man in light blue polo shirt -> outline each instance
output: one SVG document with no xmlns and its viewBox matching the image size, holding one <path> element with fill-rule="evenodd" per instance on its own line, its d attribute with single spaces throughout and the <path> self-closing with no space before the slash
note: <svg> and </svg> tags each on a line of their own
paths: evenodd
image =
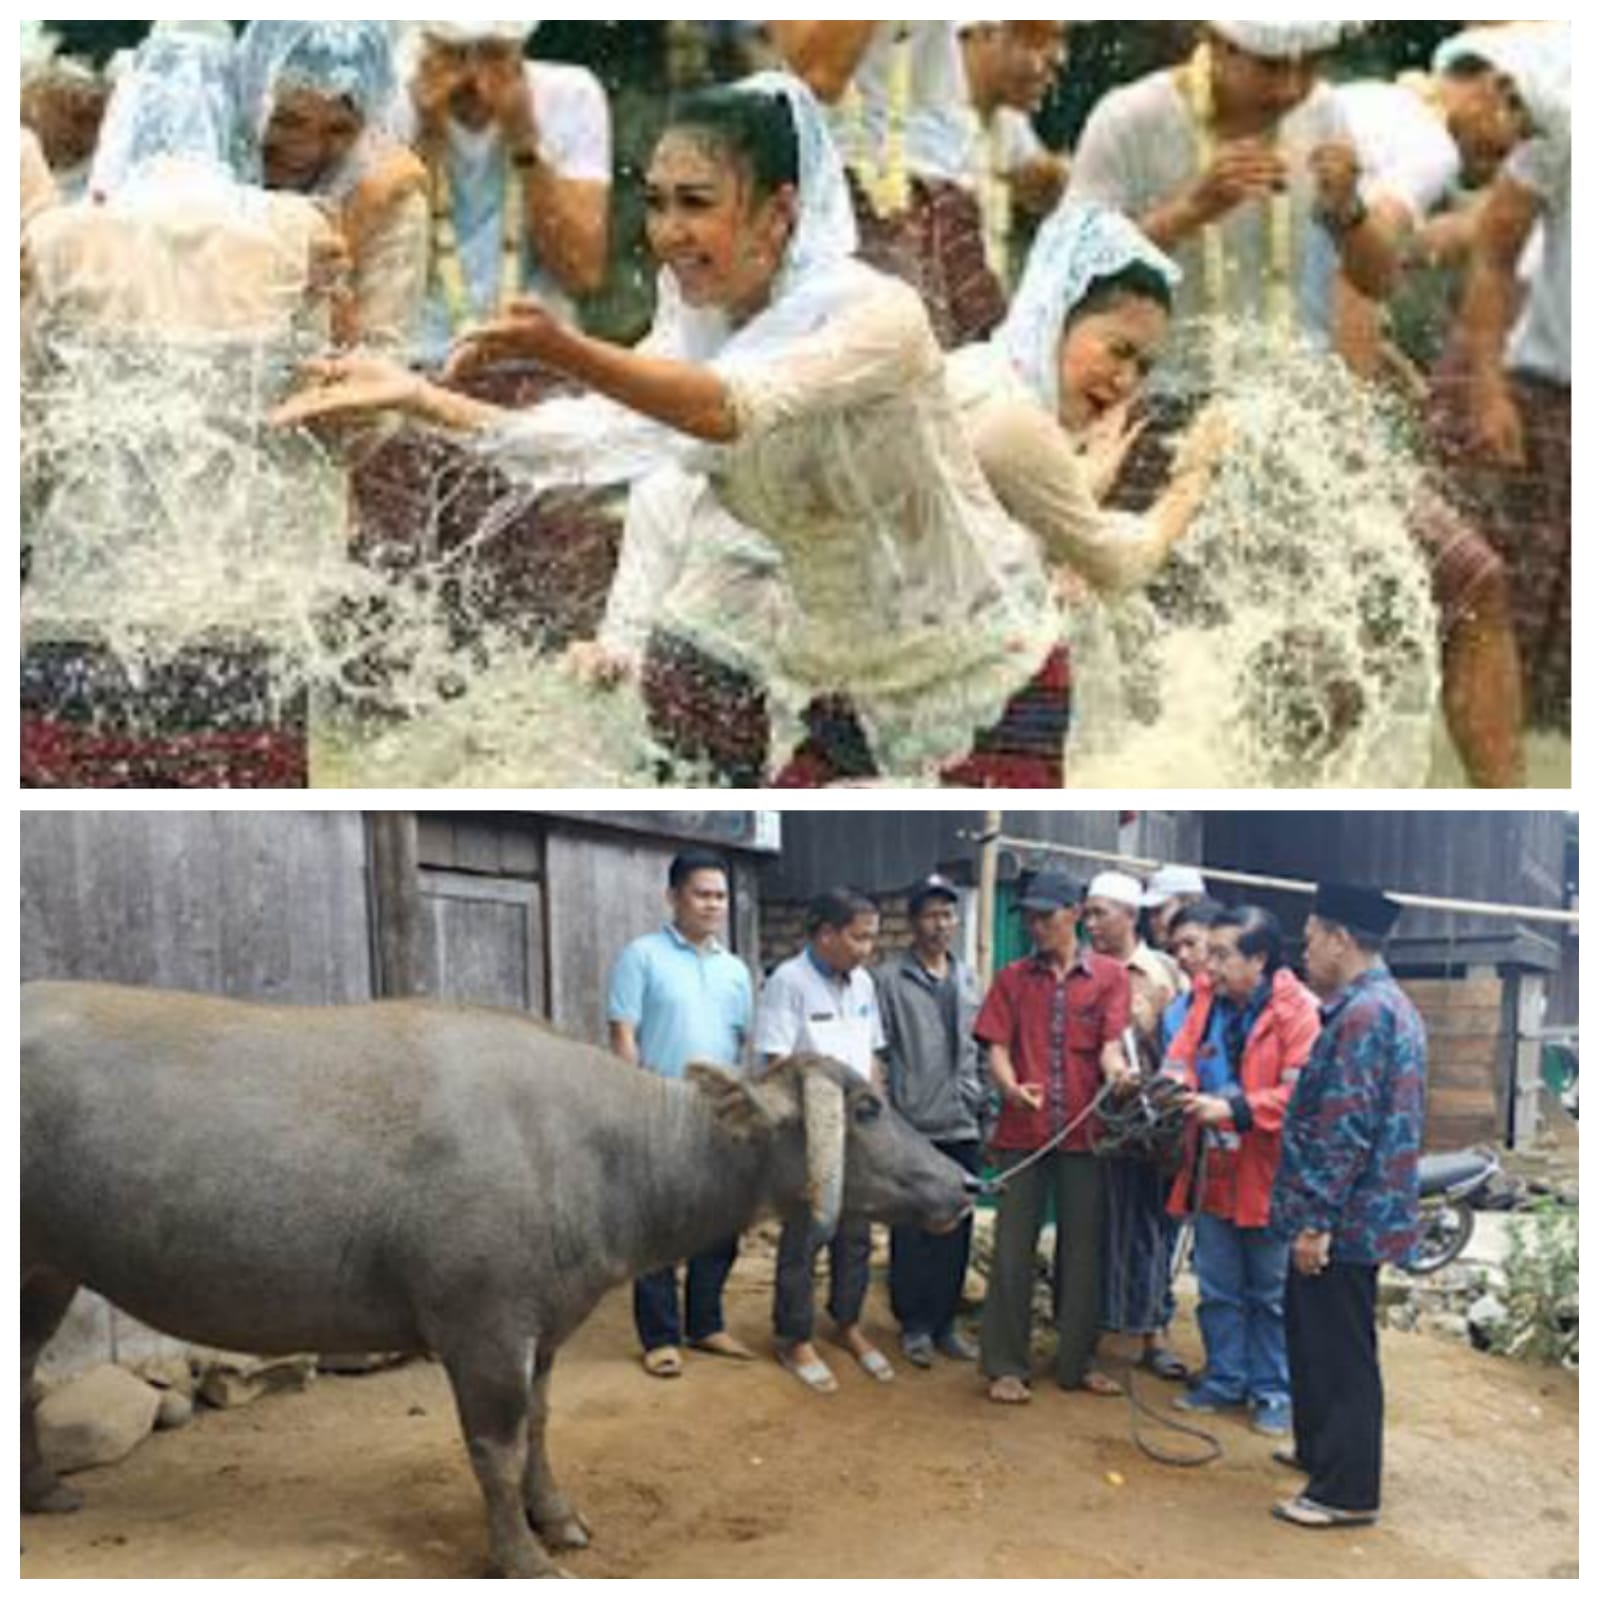
<svg viewBox="0 0 1599 1599">
<path fill-rule="evenodd" d="M 657 932 L 632 941 L 617 960 L 609 984 L 608 1013 L 611 1048 L 624 1059 L 665 1077 L 680 1078 L 691 1061 L 702 1060 L 733 1067 L 741 1064 L 752 1015 L 752 984 L 745 964 L 725 949 L 719 938 L 729 905 L 726 862 L 710 851 L 691 849 L 678 854 L 669 868 L 667 896 L 672 919 Z M 686 1315 L 680 1320 L 676 1266 L 670 1266 L 635 1281 L 634 1308 L 646 1372 L 663 1378 L 681 1375 L 684 1322 L 691 1348 L 747 1361 L 753 1353 L 724 1329 L 722 1292 L 737 1255 L 737 1236 L 687 1262 Z"/>
<path fill-rule="evenodd" d="M 886 1045 L 875 987 L 866 968 L 872 959 L 880 926 L 877 905 L 853 889 L 837 889 L 817 896 L 808 908 L 806 949 L 773 971 L 764 988 L 755 1029 L 755 1053 L 766 1064 L 795 1053 L 815 1053 L 835 1058 L 882 1089 L 879 1055 Z M 783 1225 L 776 1271 L 774 1318 L 779 1362 L 816 1393 L 834 1393 L 838 1383 L 814 1346 L 813 1259 L 807 1221 L 793 1218 Z M 829 1304 L 840 1344 L 878 1381 L 892 1380 L 893 1368 L 858 1325 L 868 1285 L 871 1228 L 863 1221 L 844 1221 L 829 1243 L 831 1290 Z"/>
</svg>

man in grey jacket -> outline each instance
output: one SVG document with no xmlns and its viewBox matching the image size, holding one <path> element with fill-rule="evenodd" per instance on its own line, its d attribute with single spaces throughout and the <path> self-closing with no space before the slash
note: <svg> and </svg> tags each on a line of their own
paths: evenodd
<svg viewBox="0 0 1599 1599">
<path fill-rule="evenodd" d="M 914 887 L 909 904 L 914 945 L 874 971 L 885 1034 L 888 1095 L 895 1108 L 942 1152 L 975 1174 L 981 1166 L 981 1120 L 988 1087 L 973 1029 L 981 1000 L 976 974 L 951 953 L 958 928 L 959 890 L 947 879 L 934 874 Z M 892 1308 L 901 1325 L 904 1354 L 909 1362 L 924 1369 L 932 1366 L 935 1349 L 956 1360 L 973 1361 L 978 1351 L 956 1329 L 955 1318 L 969 1260 L 971 1225 L 969 1218 L 957 1231 L 939 1237 L 911 1226 L 892 1229 L 890 1284 Z"/>
</svg>

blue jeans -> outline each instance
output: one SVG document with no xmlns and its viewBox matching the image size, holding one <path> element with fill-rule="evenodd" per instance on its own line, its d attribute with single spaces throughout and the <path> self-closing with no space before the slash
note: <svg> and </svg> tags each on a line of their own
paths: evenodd
<svg viewBox="0 0 1599 1599">
<path fill-rule="evenodd" d="M 1203 1391 L 1224 1402 L 1287 1403 L 1290 1392 L 1283 1315 L 1290 1249 L 1289 1241 L 1276 1239 L 1265 1229 L 1241 1228 L 1216 1216 L 1201 1214 L 1195 1218 L 1195 1262 L 1200 1291 L 1198 1315 L 1206 1356 Z"/>
<path fill-rule="evenodd" d="M 697 1342 L 724 1330 L 722 1302 L 723 1288 L 737 1258 L 739 1239 L 736 1235 L 723 1244 L 687 1261 L 685 1299 L 687 1340 Z M 634 1280 L 634 1320 L 644 1350 L 681 1346 L 685 1327 L 679 1316 L 678 1268 L 671 1266 Z"/>
</svg>

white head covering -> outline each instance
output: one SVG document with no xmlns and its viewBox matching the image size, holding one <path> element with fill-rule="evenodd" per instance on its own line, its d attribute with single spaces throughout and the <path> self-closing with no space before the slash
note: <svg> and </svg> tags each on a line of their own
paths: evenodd
<svg viewBox="0 0 1599 1599">
<path fill-rule="evenodd" d="M 1208 25 L 1240 50 L 1265 59 L 1280 60 L 1325 52 L 1336 48 L 1350 28 L 1348 22 L 1298 22 L 1210 21 Z"/>
<path fill-rule="evenodd" d="M 356 181 L 377 149 L 391 142 L 387 133 L 399 88 L 393 26 L 387 22 L 367 21 L 319 23 L 260 20 L 250 22 L 240 41 L 237 56 L 238 96 L 251 176 L 259 181 L 261 146 L 278 96 L 287 89 L 302 88 L 330 98 L 348 100 L 364 122 L 362 138 L 338 171 L 325 177 L 318 189 L 340 195 Z"/>
<path fill-rule="evenodd" d="M 1156 907 L 1182 896 L 1205 896 L 1208 891 L 1204 878 L 1198 870 L 1191 866 L 1161 866 L 1149 880 L 1143 901 L 1145 907 Z"/>
<path fill-rule="evenodd" d="M 1100 873 L 1093 878 L 1086 891 L 1085 900 L 1104 899 L 1124 906 L 1134 911 L 1141 909 L 1145 902 L 1144 889 L 1137 879 L 1128 874 L 1113 871 Z"/>
<path fill-rule="evenodd" d="M 539 26 L 538 22 L 516 21 L 426 21 L 419 25 L 422 35 L 450 44 L 468 44 L 481 41 L 499 41 L 523 44 L 533 36 Z"/>
<path fill-rule="evenodd" d="M 170 32 L 152 35 L 139 47 L 130 70 L 118 82 L 106 112 L 90 176 L 89 193 L 101 198 L 123 193 L 157 163 L 179 163 L 193 176 L 234 182 L 233 155 L 236 120 L 232 43 L 198 34 Z"/>
<path fill-rule="evenodd" d="M 819 103 L 803 81 L 786 72 L 771 71 L 754 74 L 731 86 L 733 91 L 783 99 L 794 121 L 798 151 L 797 218 L 766 309 L 736 332 L 718 308 L 689 308 L 682 300 L 672 273 L 664 268 L 659 275 L 655 336 L 665 336 L 688 359 L 704 360 L 727 345 L 753 349 L 817 316 L 821 301 L 832 298 L 837 268 L 853 258 L 859 239 L 845 172 Z"/>
<path fill-rule="evenodd" d="M 1434 57 L 1434 72 L 1444 72 L 1461 59 L 1480 58 L 1513 83 L 1541 135 L 1556 140 L 1569 140 L 1571 115 L 1571 34 L 1569 25 L 1531 22 L 1470 29 L 1445 41 Z"/>
<path fill-rule="evenodd" d="M 1041 405 L 1053 416 L 1059 412 L 1059 347 L 1069 316 L 1098 279 L 1113 276 L 1137 261 L 1159 273 L 1173 289 L 1181 280 L 1182 270 L 1121 213 L 1094 202 L 1066 199 L 1038 232 L 1008 315 L 993 339 Z"/>
</svg>

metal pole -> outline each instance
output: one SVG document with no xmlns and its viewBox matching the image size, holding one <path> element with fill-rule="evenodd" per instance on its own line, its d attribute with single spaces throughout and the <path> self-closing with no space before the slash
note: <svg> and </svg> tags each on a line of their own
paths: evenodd
<svg viewBox="0 0 1599 1599">
<path fill-rule="evenodd" d="M 1580 919 L 1576 911 L 1445 898 L 1387 890 L 1391 898 L 1404 906 L 1463 914 L 1498 916 L 1555 922 L 1575 926 Z M 994 842 L 995 847 L 1008 847 L 1031 852 L 1089 858 L 1148 872 L 1165 863 L 1115 852 L 1000 835 Z M 1207 866 L 1195 866 L 1208 880 L 1310 895 L 1316 891 L 1316 884 L 1302 880 L 1275 877 Z"/>
<path fill-rule="evenodd" d="M 978 976 L 982 991 L 986 992 L 992 983 L 995 963 L 995 927 L 998 875 L 998 862 L 1003 814 L 1000 810 L 985 811 L 983 832 L 980 840 L 977 951 Z"/>
</svg>

